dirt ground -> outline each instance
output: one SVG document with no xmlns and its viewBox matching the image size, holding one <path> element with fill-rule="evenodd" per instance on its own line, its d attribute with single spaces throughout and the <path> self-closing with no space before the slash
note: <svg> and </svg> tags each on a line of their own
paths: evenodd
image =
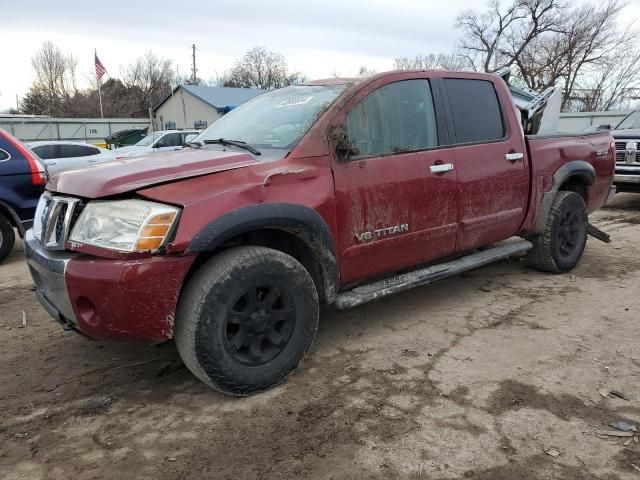
<svg viewBox="0 0 640 480">
<path fill-rule="evenodd" d="M 283 386 L 250 398 L 229 398 L 207 389 L 182 366 L 173 344 L 154 346 L 96 342 L 61 330 L 35 301 L 20 244 L 0 269 L 0 479 L 14 479 L 320 479 L 424 478 L 433 479 L 640 479 L 640 445 L 630 437 L 602 436 L 609 423 L 627 419 L 640 426 L 640 195 L 619 195 L 612 205 L 592 216 L 593 222 L 613 235 L 609 246 L 590 238 L 582 263 L 572 274 L 552 275 L 530 270 L 517 260 L 498 264 L 347 312 L 323 311 L 318 337 L 310 356 Z M 620 391 L 627 399 L 601 396 L 601 389 Z"/>
</svg>

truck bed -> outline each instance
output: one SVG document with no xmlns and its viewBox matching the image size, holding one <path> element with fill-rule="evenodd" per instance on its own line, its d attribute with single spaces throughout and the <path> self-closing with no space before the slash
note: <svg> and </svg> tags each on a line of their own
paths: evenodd
<svg viewBox="0 0 640 480">
<path fill-rule="evenodd" d="M 595 211 L 606 203 L 609 194 L 615 166 L 615 160 L 611 151 L 610 132 L 601 131 L 585 133 L 558 133 L 546 135 L 526 135 L 525 140 L 531 177 L 530 208 L 524 223 L 525 232 L 533 229 L 545 194 L 552 191 L 554 187 L 554 174 L 562 168 L 571 168 L 571 162 L 587 162 L 593 167 L 595 174 L 594 183 L 590 189 L 586 199 L 588 213 Z"/>
</svg>

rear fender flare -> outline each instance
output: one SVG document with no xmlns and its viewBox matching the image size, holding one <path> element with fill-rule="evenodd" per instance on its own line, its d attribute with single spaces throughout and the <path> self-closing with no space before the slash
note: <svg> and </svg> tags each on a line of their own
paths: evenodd
<svg viewBox="0 0 640 480">
<path fill-rule="evenodd" d="M 332 235 L 324 219 L 314 210 L 308 207 L 293 204 L 273 203 L 246 206 L 222 215 L 204 226 L 194 237 L 187 248 L 185 253 L 196 253 L 212 251 L 237 235 L 263 229 L 273 229 L 286 231 L 294 235 L 304 242 L 311 250 L 322 277 L 322 284 L 323 292 L 318 292 L 328 303 L 332 303 L 337 294 L 339 279 L 336 253 Z"/>
<path fill-rule="evenodd" d="M 589 163 L 583 160 L 574 160 L 563 165 L 554 173 L 551 190 L 543 194 L 538 216 L 533 233 L 535 235 L 541 234 L 544 230 L 553 201 L 561 186 L 568 180 L 572 178 L 578 178 L 587 185 L 595 184 L 596 174 L 594 167 Z"/>
</svg>

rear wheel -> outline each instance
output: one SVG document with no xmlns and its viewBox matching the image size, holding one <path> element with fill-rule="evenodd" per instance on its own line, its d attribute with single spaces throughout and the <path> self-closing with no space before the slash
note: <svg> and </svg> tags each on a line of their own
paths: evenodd
<svg viewBox="0 0 640 480">
<path fill-rule="evenodd" d="M 534 247 L 528 254 L 526 259 L 531 266 L 540 270 L 556 273 L 566 272 L 574 268 L 581 258 L 586 244 L 588 224 L 588 219 L 585 202 L 579 194 L 569 191 L 562 191 L 557 194 L 552 205 L 543 233 L 538 237 L 533 239 Z"/>
<path fill-rule="evenodd" d="M 177 312 L 175 337 L 178 350 L 185 364 L 197 377 L 216 390 L 233 395 L 247 395 L 264 390 L 281 382 L 300 362 L 312 343 L 317 327 L 319 313 L 318 296 L 311 276 L 297 260 L 281 252 L 267 248 L 246 246 L 228 250 L 213 258 L 199 269 L 185 287 Z"/>
<path fill-rule="evenodd" d="M 15 233 L 12 225 L 9 221 L 4 215 L 0 214 L 0 261 L 6 258 L 10 253 L 14 245 L 15 241 Z"/>
</svg>

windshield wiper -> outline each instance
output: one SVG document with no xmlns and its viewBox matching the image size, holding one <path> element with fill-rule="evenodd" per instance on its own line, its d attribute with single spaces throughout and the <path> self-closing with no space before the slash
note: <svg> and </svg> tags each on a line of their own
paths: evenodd
<svg viewBox="0 0 640 480">
<path fill-rule="evenodd" d="M 243 141 L 235 140 L 229 140 L 221 138 L 220 139 L 208 140 L 204 140 L 203 144 L 213 144 L 228 145 L 232 145 L 246 150 L 250 152 L 255 155 L 261 155 L 261 152 L 252 146 Z"/>
<path fill-rule="evenodd" d="M 183 147 L 188 147 L 196 149 L 197 148 L 201 148 L 203 144 L 200 142 L 187 142 L 183 144 Z"/>
</svg>

